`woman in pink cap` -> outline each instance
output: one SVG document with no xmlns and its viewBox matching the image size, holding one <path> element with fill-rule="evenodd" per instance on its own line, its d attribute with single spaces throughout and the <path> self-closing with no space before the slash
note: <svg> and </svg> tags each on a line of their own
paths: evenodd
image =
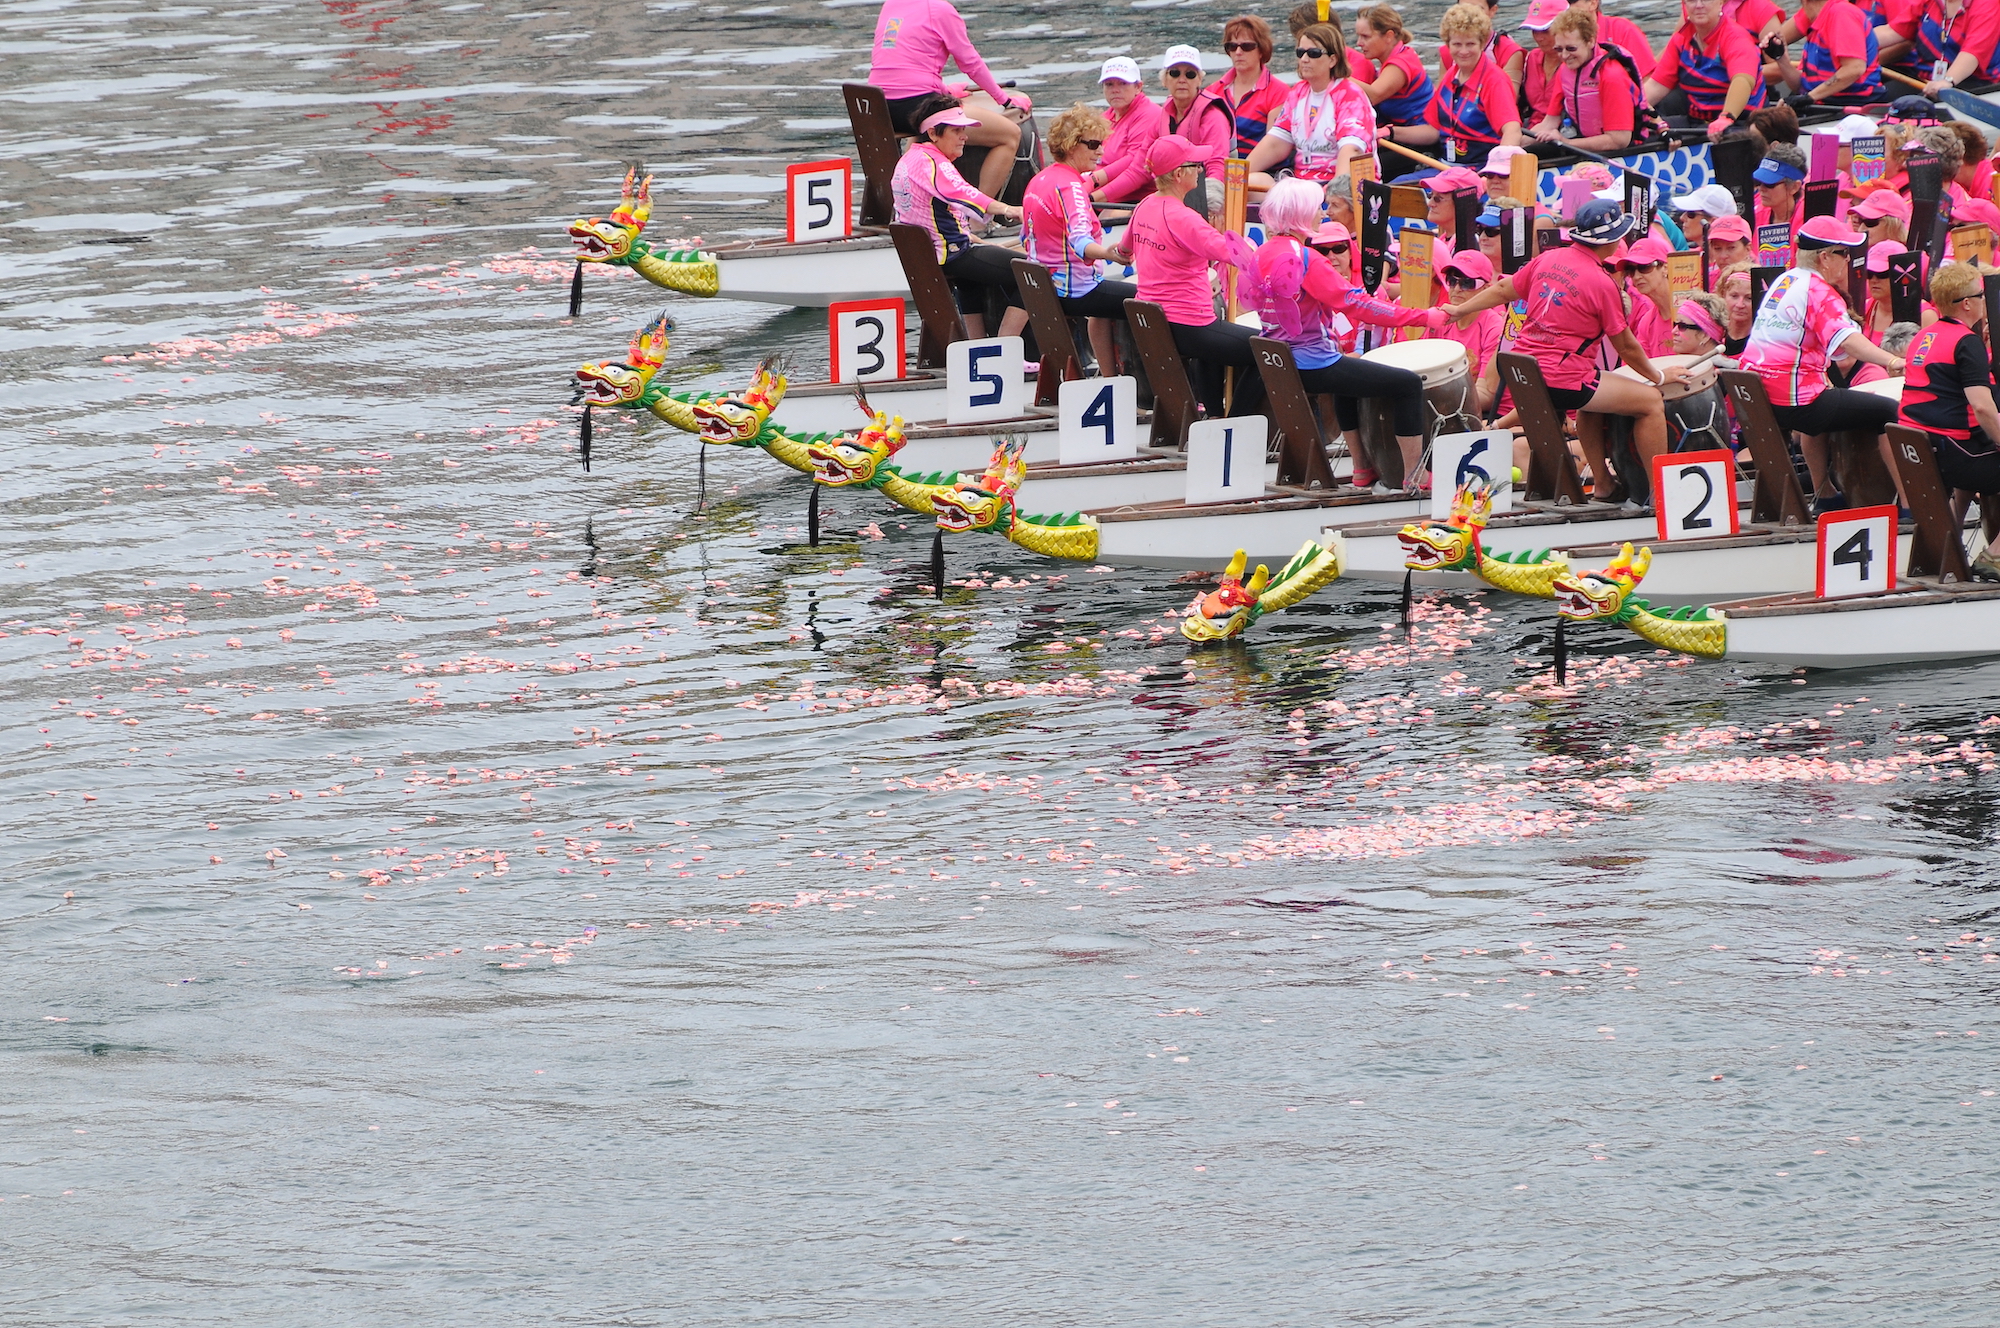
<svg viewBox="0 0 2000 1328">
<path fill-rule="evenodd" d="M 964 181 L 954 164 L 967 145 L 969 131 L 980 123 L 960 109 L 957 98 L 938 92 L 917 107 L 919 137 L 899 160 L 891 183 L 895 221 L 924 229 L 954 294 L 969 335 L 983 338 L 987 288 L 999 288 L 1007 306 L 997 335 L 1017 335 L 1027 322 L 1010 264 L 1019 251 L 975 242 L 970 225 L 990 215 L 1019 220 L 1022 211 L 993 199 Z"/>
<path fill-rule="evenodd" d="M 1475 381 L 1481 378 L 1497 350 L 1506 315 L 1504 310 L 1497 306 L 1475 314 L 1465 328 L 1449 322 L 1435 334 L 1440 338 L 1456 341 L 1467 350 L 1469 376 Z M 1439 282 L 1437 295 L 1439 304 L 1462 302 L 1486 288 L 1494 279 L 1496 270 L 1492 262 L 1483 252 L 1476 250 L 1460 250 L 1445 258 L 1438 266 Z"/>
<path fill-rule="evenodd" d="M 1761 303 L 1740 363 L 1744 369 L 1759 374 L 1781 428 L 1801 434 L 1801 448 L 1813 480 L 1815 511 L 1835 510 L 1847 504 L 1836 491 L 1830 467 L 1827 436 L 1836 431 L 1881 431 L 1896 418 L 1896 403 L 1872 393 L 1830 387 L 1826 368 L 1836 349 L 1900 375 L 1904 362 L 1869 342 L 1850 316 L 1844 296 L 1852 253 L 1863 237 L 1829 216 L 1809 219 L 1795 234 L 1795 265 L 1771 283 Z"/>
<path fill-rule="evenodd" d="M 997 82 L 970 39 L 964 20 L 948 0 L 886 0 L 878 17 L 868 82 L 883 92 L 895 131 L 905 134 L 918 133 L 917 105 L 926 97 L 947 92 L 941 73 L 948 58 L 984 93 L 963 108 L 974 122 L 967 143 L 991 148 L 982 166 L 979 183 L 982 193 L 997 197 L 1012 172 L 1020 138 L 1018 120 L 1028 113 Z"/>
<path fill-rule="evenodd" d="M 1395 429 L 1409 487 L 1416 488 L 1424 441 L 1424 387 L 1417 374 L 1343 354 L 1334 332 L 1335 317 L 1382 327 L 1426 326 L 1436 331 L 1446 324 L 1443 309 L 1415 310 L 1377 300 L 1349 284 L 1346 275 L 1308 246 L 1320 211 L 1320 191 L 1305 181 L 1290 179 L 1277 182 L 1262 201 L 1261 216 L 1270 237 L 1258 250 L 1256 266 L 1241 273 L 1239 295 L 1258 310 L 1265 336 L 1289 343 L 1307 392 L 1334 395 L 1337 416 L 1356 467 L 1354 484 L 1366 488 L 1375 482 L 1360 443 L 1358 398 L 1385 399 L 1393 402 Z"/>
<path fill-rule="evenodd" d="M 1885 335 L 1894 322 L 1889 260 L 1893 255 L 1909 253 L 1907 246 L 1899 242 L 1887 240 L 1868 246 L 1864 273 L 1867 292 L 1860 326 L 1867 339 L 1876 346 L 1882 346 Z M 1925 300 L 1920 303 L 1920 325 L 1926 326 L 1938 318 L 1937 311 Z"/>
<path fill-rule="evenodd" d="M 1471 193 L 1475 198 L 1484 197 L 1484 179 L 1465 166 L 1455 166 L 1420 181 L 1425 197 L 1428 221 L 1444 245 L 1456 249 L 1457 198 L 1461 194 Z"/>
<path fill-rule="evenodd" d="M 1291 155 L 1296 177 L 1324 183 L 1346 173 L 1350 158 L 1373 153 L 1376 137 L 1376 110 L 1364 91 L 1349 78 L 1346 51 L 1338 28 L 1330 24 L 1311 24 L 1298 34 L 1295 51 L 1300 78 L 1270 125 L 1269 131 L 1248 159 L 1252 190 L 1268 190 L 1274 181 L 1271 173 Z"/>
<path fill-rule="evenodd" d="M 1202 155 L 1209 178 L 1221 181 L 1224 161 L 1231 155 L 1234 142 L 1234 124 L 1229 110 L 1212 90 L 1202 87 L 1201 53 L 1191 45 L 1181 44 L 1169 47 L 1162 57 L 1162 79 L 1168 97 L 1164 105 L 1164 131 L 1188 139 Z"/>
<path fill-rule="evenodd" d="M 1631 308 L 1629 323 L 1632 331 L 1649 356 L 1669 355 L 1673 338 L 1671 281 L 1665 268 L 1670 249 L 1663 241 L 1649 235 L 1634 242 L 1617 264 L 1625 277 L 1627 294 Z"/>
<path fill-rule="evenodd" d="M 1748 222 L 1739 215 L 1716 217 L 1706 226 L 1706 256 L 1709 273 L 1708 288 L 1716 290 L 1722 271 L 1739 263 L 1755 261 L 1754 234 Z"/>
<path fill-rule="evenodd" d="M 1862 225 L 1870 247 L 1886 242 L 1904 242 L 1907 238 L 1907 226 L 1912 214 L 1912 205 L 1908 199 L 1891 190 L 1880 190 L 1869 194 L 1851 208 L 1848 220 Z"/>
<path fill-rule="evenodd" d="M 1183 201 L 1201 180 L 1202 161 L 1195 146 L 1177 135 L 1156 138 L 1148 153 L 1156 189 L 1135 208 L 1123 240 L 1123 250 L 1135 267 L 1139 299 L 1162 307 L 1181 355 L 1198 361 L 1195 388 L 1210 419 L 1224 414 L 1223 368 L 1253 369 L 1250 329 L 1217 316 L 1209 271 L 1215 263 L 1254 268 L 1257 253 L 1240 234 L 1218 231 Z M 1265 400 L 1260 376 L 1252 372 L 1237 374 L 1231 407 L 1234 415 L 1256 414 Z"/>
<path fill-rule="evenodd" d="M 1165 112 L 1145 94 L 1137 61 L 1120 55 L 1103 61 L 1099 83 L 1107 102 L 1107 118 L 1113 130 L 1104 145 L 1101 165 L 1089 175 L 1095 202 L 1130 202 L 1145 197 L 1152 191 L 1152 174 L 1146 162 L 1151 144 L 1165 132 Z"/>
</svg>

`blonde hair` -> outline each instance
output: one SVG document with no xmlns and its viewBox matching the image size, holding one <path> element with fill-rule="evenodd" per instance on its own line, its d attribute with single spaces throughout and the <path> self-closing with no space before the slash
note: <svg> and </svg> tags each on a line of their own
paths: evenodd
<svg viewBox="0 0 2000 1328">
<path fill-rule="evenodd" d="M 1077 102 L 1057 116 L 1048 129 L 1046 139 L 1050 153 L 1057 162 L 1063 160 L 1087 137 L 1101 141 L 1110 138 L 1111 129 L 1108 120 L 1101 112 L 1081 102 Z"/>
<path fill-rule="evenodd" d="M 1491 18 L 1487 11 L 1477 5 L 1460 3 L 1446 10 L 1440 21 L 1440 37 L 1447 42 L 1455 38 L 1475 38 L 1484 44 L 1492 35 Z"/>
<path fill-rule="evenodd" d="M 1952 262 L 1941 265 L 1932 276 L 1929 288 L 1931 304 L 1941 311 L 1953 304 L 1981 293 L 1983 286 L 1983 277 L 1974 265 L 1966 262 Z"/>
<path fill-rule="evenodd" d="M 1749 282 L 1750 275 L 1757 265 L 1750 260 L 1744 260 L 1726 266 L 1715 275 L 1715 287 L 1718 292 L 1733 278 L 1741 274 Z"/>
<path fill-rule="evenodd" d="M 1576 33 L 1587 47 L 1594 45 L 1597 39 L 1598 25 L 1596 17 L 1579 9 L 1571 8 L 1556 16 L 1548 28 L 1552 37 L 1570 33 Z"/>
<path fill-rule="evenodd" d="M 1678 302 L 1695 304 L 1711 317 L 1715 323 L 1726 331 L 1728 320 L 1726 304 L 1721 297 L 1711 292 L 1695 290 L 1680 294 Z"/>
<path fill-rule="evenodd" d="M 1373 4 L 1361 7 L 1356 14 L 1357 25 L 1364 18 L 1377 32 L 1394 33 L 1400 43 L 1408 43 L 1409 33 L 1400 14 L 1393 6 L 1386 4 Z"/>
</svg>

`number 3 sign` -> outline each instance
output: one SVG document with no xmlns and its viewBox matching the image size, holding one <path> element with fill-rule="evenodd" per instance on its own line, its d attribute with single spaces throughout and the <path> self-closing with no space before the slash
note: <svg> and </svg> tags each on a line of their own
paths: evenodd
<svg viewBox="0 0 2000 1328">
<path fill-rule="evenodd" d="M 1659 538 L 1664 541 L 1735 535 L 1739 533 L 1739 513 L 1735 495 L 1733 454 L 1721 449 L 1665 454 L 1653 460 L 1653 489 Z"/>
<path fill-rule="evenodd" d="M 900 299 L 836 302 L 828 306 L 831 380 L 842 383 L 904 378 L 906 374 L 905 304 Z"/>
<path fill-rule="evenodd" d="M 844 239 L 851 235 L 852 164 L 850 159 L 840 158 L 789 166 L 786 172 L 787 243 Z"/>
<path fill-rule="evenodd" d="M 1898 509 L 1888 505 L 1825 513 L 1817 521 L 1817 569 L 1815 593 L 1821 598 L 1889 592 L 1895 585 L 1895 562 L 1898 550 Z"/>
</svg>

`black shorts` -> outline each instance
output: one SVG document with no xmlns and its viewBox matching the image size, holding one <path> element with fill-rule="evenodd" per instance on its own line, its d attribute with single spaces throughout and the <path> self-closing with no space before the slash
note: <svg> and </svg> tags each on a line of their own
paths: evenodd
<svg viewBox="0 0 2000 1328">
<path fill-rule="evenodd" d="M 1598 390 L 1599 378 L 1595 376 L 1582 387 L 1573 389 L 1568 388 L 1548 387 L 1548 394 L 1557 413 L 1563 415 L 1579 410 L 1592 399 Z"/>
<path fill-rule="evenodd" d="M 1806 405 L 1774 406 L 1773 413 L 1781 429 L 1809 436 L 1817 436 L 1837 431 L 1879 432 L 1898 418 L 1898 404 L 1896 400 L 1855 389 L 1827 388 Z"/>
<path fill-rule="evenodd" d="M 1935 433 L 1928 434 L 1935 452 L 1941 479 L 1951 488 L 1982 494 L 2000 493 L 2000 454 L 1981 429 L 1974 429 L 1969 440 L 1960 441 Z"/>
<path fill-rule="evenodd" d="M 912 113 L 918 105 L 937 93 L 925 93 L 907 97 L 885 99 L 892 127 L 897 134 L 915 136 L 918 132 L 918 125 L 912 118 Z"/>
<path fill-rule="evenodd" d="M 1083 294 L 1057 297 L 1058 304 L 1066 315 L 1073 317 L 1096 317 L 1123 320 L 1126 316 L 1124 301 L 1138 297 L 1135 284 L 1121 281 L 1103 280 Z"/>
</svg>

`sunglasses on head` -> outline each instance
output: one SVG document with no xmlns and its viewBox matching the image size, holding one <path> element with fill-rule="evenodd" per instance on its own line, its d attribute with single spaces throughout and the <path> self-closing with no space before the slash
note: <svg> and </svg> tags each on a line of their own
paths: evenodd
<svg viewBox="0 0 2000 1328">
<path fill-rule="evenodd" d="M 1327 51 L 1320 47 L 1295 48 L 1295 56 L 1299 59 L 1318 59 L 1326 57 Z"/>
<path fill-rule="evenodd" d="M 1259 49 L 1257 44 L 1253 42 L 1225 42 L 1222 48 L 1225 53 L 1251 52 Z"/>
<path fill-rule="evenodd" d="M 1200 77 L 1200 71 L 1183 67 L 1176 67 L 1165 70 L 1165 77 L 1173 79 L 1195 79 Z"/>
</svg>

